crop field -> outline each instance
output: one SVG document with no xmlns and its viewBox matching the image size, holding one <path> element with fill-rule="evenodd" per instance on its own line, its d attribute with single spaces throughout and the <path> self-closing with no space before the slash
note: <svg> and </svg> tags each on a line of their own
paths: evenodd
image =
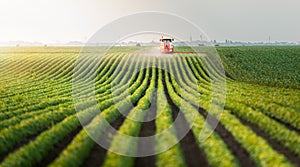
<svg viewBox="0 0 300 167">
<path fill-rule="evenodd" d="M 95 53 L 88 53 L 83 57 L 76 75 L 74 70 L 80 49 L 76 47 L 10 47 L 0 49 L 0 167 L 50 166 L 52 167 L 75 166 L 157 166 L 161 167 L 208 166 L 218 167 L 245 166 L 253 167 L 258 166 L 300 166 L 300 47 L 217 47 L 222 60 L 226 75 L 218 73 L 219 66 L 207 56 L 197 56 L 181 54 L 171 55 L 147 55 L 131 54 L 138 48 L 134 47 L 117 47 L 94 63 Z M 222 89 L 212 87 L 212 80 L 226 80 L 226 102 L 221 116 L 211 110 L 212 89 Z M 138 140 L 123 140 L 122 134 L 138 137 L 155 136 L 154 140 L 148 143 L 147 149 L 156 152 L 170 143 L 178 143 L 165 151 L 151 156 L 139 157 L 119 155 L 114 150 L 134 155 L 139 153 L 142 142 Z M 203 142 L 199 137 L 200 132 L 206 125 L 206 119 L 208 115 L 219 122 L 211 135 Z M 89 72 L 94 70 L 96 74 L 93 85 L 96 90 L 90 90 L 85 81 L 90 79 Z M 109 151 L 97 144 L 90 135 L 109 145 Z M 179 132 L 184 127 L 190 128 L 185 136 L 179 141 Z M 119 133 L 111 133 L 104 121 L 108 122 Z M 171 125 L 181 113 L 180 124 Z M 154 115 L 156 119 L 143 122 L 133 120 L 146 120 Z M 93 103 L 90 97 L 94 97 L 98 103 Z M 76 90 L 74 90 L 74 74 L 76 81 Z M 168 129 L 165 134 L 154 136 Z M 75 106 L 74 97 L 78 98 Z M 208 121 L 208 126 L 214 126 Z"/>
<path fill-rule="evenodd" d="M 246 81 L 250 83 L 255 83 L 273 86 L 300 88 L 300 74 L 299 76 L 300 67 L 298 62 L 300 62 L 300 47 L 291 46 L 287 47 L 269 46 L 267 47 L 221 47 L 219 50 L 225 64 L 227 72 L 233 77 L 238 80 L 242 81 Z"/>
</svg>

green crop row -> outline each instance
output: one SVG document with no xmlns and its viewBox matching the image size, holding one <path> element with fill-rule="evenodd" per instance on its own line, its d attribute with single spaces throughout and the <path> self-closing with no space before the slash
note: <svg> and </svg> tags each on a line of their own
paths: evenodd
<svg viewBox="0 0 300 167">
<path fill-rule="evenodd" d="M 156 159 L 156 165 L 159 167 L 168 167 L 166 166 L 175 167 L 182 167 L 186 166 L 185 160 L 184 160 L 181 149 L 178 143 L 178 140 L 176 134 L 176 130 L 173 123 L 172 113 L 172 109 L 168 103 L 165 95 L 164 88 L 162 81 L 162 72 L 160 69 L 158 72 L 158 77 L 157 106 L 156 129 L 156 152 L 158 153 Z M 159 61 L 159 67 L 161 67 L 161 61 Z"/>
<path fill-rule="evenodd" d="M 196 137 L 197 144 L 203 149 L 206 155 L 208 161 L 211 166 L 238 166 L 237 160 L 236 159 L 229 150 L 226 145 L 220 138 L 219 136 L 214 133 L 204 142 L 200 141 L 199 137 L 198 136 L 203 128 L 204 130 L 205 121 L 203 117 L 199 115 L 199 113 L 195 109 L 190 103 L 186 101 L 181 99 L 180 97 L 174 89 L 177 86 L 173 84 L 177 81 L 175 81 L 174 77 L 169 78 L 167 71 L 165 71 L 165 76 L 166 86 L 171 98 L 175 105 L 176 105 L 182 110 L 180 111 L 184 113 L 185 117 L 189 123 L 192 130 Z M 164 62 L 164 66 L 167 67 L 167 62 Z M 177 89 L 177 91 L 181 92 L 183 90 Z M 170 68 L 170 72 L 172 75 L 172 71 Z M 176 78 L 179 79 L 181 78 Z"/>
<path fill-rule="evenodd" d="M 130 90 L 133 90 L 132 94 L 109 108 L 101 112 L 101 114 L 95 117 L 91 123 L 85 127 L 86 131 L 81 131 L 73 140 L 68 146 L 60 155 L 50 166 L 79 166 L 82 164 L 95 143 L 90 137 L 89 135 L 93 136 L 94 138 L 98 138 L 103 132 L 108 125 L 107 125 L 106 121 L 111 122 L 116 119 L 120 116 L 119 109 L 125 109 L 129 107 L 129 103 L 126 102 L 129 100 L 133 103 L 137 102 L 140 98 L 142 94 L 146 89 L 147 87 L 149 74 L 149 70 L 147 68 L 145 78 L 142 82 L 136 81 L 135 84 L 130 87 Z M 143 76 L 144 71 L 142 70 L 138 76 Z"/>
<path fill-rule="evenodd" d="M 156 72 L 155 68 L 152 68 L 152 75 L 151 79 L 150 84 L 144 96 L 139 99 L 137 106 L 132 110 L 130 112 L 126 119 L 118 131 L 118 133 L 113 137 L 112 142 L 110 146 L 109 152 L 107 152 L 103 166 L 109 167 L 122 166 L 133 166 L 134 158 L 130 156 L 124 156 L 119 154 L 126 154 L 130 153 L 130 155 L 136 155 L 137 151 L 138 142 L 138 138 L 137 138 L 141 128 L 141 123 L 133 120 L 143 120 L 147 110 L 145 110 L 149 108 L 153 98 L 152 99 L 154 88 L 155 88 Z"/>
<path fill-rule="evenodd" d="M 248 104 L 257 108 L 256 106 L 260 106 L 260 111 L 272 117 L 274 117 L 287 123 L 290 124 L 296 128 L 300 127 L 298 126 L 300 118 L 300 115 L 295 110 L 290 108 L 291 107 L 283 107 L 279 106 L 275 107 L 271 107 L 274 106 L 270 101 L 268 105 L 265 103 L 257 101 L 262 99 L 253 98 L 249 98 L 249 96 L 238 96 L 238 99 L 237 97 L 237 93 L 242 92 L 240 93 L 244 94 L 243 88 L 242 90 L 234 89 L 235 90 L 231 90 L 229 95 L 227 96 L 228 98 L 227 102 L 228 101 L 234 101 L 238 103 L 243 103 Z M 190 73 L 187 74 L 191 75 Z M 192 66 L 194 65 L 192 64 L 191 64 Z M 231 84 L 231 82 L 228 83 Z M 253 95 L 250 96 L 253 97 Z"/>
<path fill-rule="evenodd" d="M 270 148 L 266 142 L 258 138 L 257 137 L 249 128 L 248 131 L 243 130 L 243 133 L 235 133 L 236 126 L 240 128 L 238 129 L 245 129 L 238 119 L 231 115 L 227 112 L 223 112 L 225 113 L 222 113 L 222 119 L 220 119 L 220 121 L 233 134 L 249 152 L 251 156 L 255 159 L 258 164 L 263 165 L 267 165 L 276 164 L 281 162 L 283 166 L 284 164 L 288 165 L 288 161 L 281 155 L 280 155 L 275 152 Z M 199 104 L 200 101 L 200 105 L 208 111 L 210 111 L 210 104 L 208 103 L 210 99 L 209 96 L 203 96 L 203 99 L 199 101 L 199 99 L 197 96 L 191 97 L 194 95 L 187 92 L 186 92 L 181 89 L 178 89 L 177 92 L 181 92 L 179 94 L 184 98 L 195 105 Z M 259 148 L 263 148 L 264 149 L 260 149 L 256 148 L 257 153 L 253 151 L 251 146 L 254 145 L 253 141 L 257 142 L 261 140 L 261 144 Z M 251 117 L 250 116 L 246 114 L 246 110 L 244 109 L 240 109 L 235 112 L 239 112 L 241 116 L 243 114 L 244 118 L 251 119 Z M 282 127 L 277 129 L 281 129 L 282 133 L 283 132 L 289 133 L 289 137 L 291 137 L 291 132 Z M 297 136 L 295 136 L 287 143 L 297 143 Z M 269 150 L 269 151 L 268 156 L 262 157 L 261 156 L 264 152 L 268 152 L 267 150 Z M 265 127 L 266 129 L 269 125 L 264 123 L 264 124 L 261 128 Z M 172 85 L 177 85 L 177 83 L 173 80 Z M 181 87 L 179 86 L 174 86 L 175 89 Z M 211 113 L 212 115 L 216 115 L 218 113 Z M 258 122 L 262 123 L 265 122 L 261 120 Z M 281 140 L 285 141 L 283 137 L 281 137 Z M 234 124 L 230 125 L 235 120 L 236 120 Z M 275 162 L 274 159 L 275 159 L 279 160 Z M 251 138 L 254 140 L 249 140 L 247 140 Z M 255 136 L 258 139 L 255 139 L 254 141 Z M 235 105 L 239 103 L 234 103 Z M 227 122 L 227 117 L 229 117 Z M 225 106 L 226 110 L 227 106 Z M 245 113 L 241 112 L 245 111 Z M 247 136 L 248 134 L 249 138 Z M 176 69 L 176 64 L 175 67 Z M 272 123 L 271 121 L 270 124 Z M 233 129 L 235 130 L 230 130 Z"/>
</svg>

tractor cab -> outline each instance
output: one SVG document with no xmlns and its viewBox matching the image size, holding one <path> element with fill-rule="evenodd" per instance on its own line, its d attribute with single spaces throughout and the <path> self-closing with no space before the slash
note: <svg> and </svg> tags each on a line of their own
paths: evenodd
<svg viewBox="0 0 300 167">
<path fill-rule="evenodd" d="M 160 49 L 162 53 L 173 53 L 174 51 L 174 45 L 171 43 L 175 40 L 172 38 L 166 38 L 162 37 L 160 40 L 161 42 Z"/>
</svg>

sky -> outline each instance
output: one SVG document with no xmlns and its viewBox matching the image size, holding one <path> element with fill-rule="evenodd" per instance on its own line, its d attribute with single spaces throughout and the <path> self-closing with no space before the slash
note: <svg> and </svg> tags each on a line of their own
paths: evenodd
<svg viewBox="0 0 300 167">
<path fill-rule="evenodd" d="M 300 0 L 294 0 L 277 1 L 271 0 L 218 0 L 162 0 L 113 0 L 0 0 L 0 41 L 17 41 L 17 40 L 48 43 L 57 42 L 80 41 L 85 42 L 99 29 L 109 23 L 123 16 L 145 11 L 158 11 L 170 13 L 186 18 L 202 29 L 210 38 L 222 41 L 226 39 L 244 41 L 267 41 L 270 35 L 272 41 L 300 41 L 300 22 L 298 17 L 300 16 Z"/>
</svg>

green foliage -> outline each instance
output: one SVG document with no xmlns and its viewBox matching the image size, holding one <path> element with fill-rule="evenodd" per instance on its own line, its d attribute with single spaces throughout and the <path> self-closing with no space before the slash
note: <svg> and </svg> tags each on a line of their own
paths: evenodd
<svg viewBox="0 0 300 167">
<path fill-rule="evenodd" d="M 287 87 L 291 87 L 300 88 L 300 76 L 299 74 L 300 68 L 299 64 L 300 60 L 300 47 L 275 47 L 218 47 L 218 51 L 224 63 L 223 64 L 225 68 L 229 75 L 238 80 L 247 82 L 274 86 Z"/>
<path fill-rule="evenodd" d="M 299 47 L 217 47 L 218 52 L 221 56 L 226 71 L 233 79 L 228 78 L 218 71 L 219 67 L 212 58 L 181 55 L 161 57 L 133 55 L 129 54 L 146 49 L 142 47 L 112 47 L 104 57 L 94 60 L 98 47 L 86 48 L 86 55 L 82 60 L 82 65 L 77 76 L 78 82 L 75 93 L 78 98 L 75 111 L 73 100 L 74 94 L 72 85 L 75 64 L 79 48 L 65 47 L 59 48 L 51 47 L 19 48 L 2 48 L 1 55 L 5 58 L 0 63 L 0 153 L 5 156 L 0 166 L 36 166 L 49 155 L 52 149 L 68 135 L 81 126 L 80 122 L 86 122 L 85 130 L 81 130 L 53 161 L 49 166 L 81 166 L 86 160 L 95 144 L 90 136 L 98 138 L 102 136 L 107 126 L 105 120 L 111 123 L 121 116 L 121 111 L 129 110 L 129 101 L 137 105 L 129 113 L 127 118 L 118 131 L 133 136 L 139 136 L 141 124 L 130 119 L 143 119 L 146 113 L 142 112 L 149 108 L 151 102 L 156 98 L 157 104 L 156 134 L 164 133 L 155 137 L 155 150 L 159 151 L 171 143 L 176 144 L 166 151 L 156 155 L 156 166 L 186 166 L 181 146 L 177 144 L 176 128 L 169 128 L 173 122 L 171 105 L 167 99 L 167 91 L 174 105 L 181 109 L 192 130 L 199 148 L 203 150 L 210 166 L 240 166 L 240 161 L 218 132 L 214 132 L 204 143 L 198 136 L 205 126 L 205 116 L 199 113 L 196 106 L 200 106 L 207 113 L 218 119 L 223 126 L 246 151 L 257 166 L 293 166 L 287 153 L 299 159 L 300 134 L 299 136 L 300 118 L 299 111 L 300 107 L 299 74 Z M 226 81 L 227 90 L 225 108 L 220 118 L 211 108 L 212 90 L 221 90 L 221 87 L 212 87 L 212 81 Z M 126 157 L 109 152 L 105 158 L 104 166 L 134 166 L 134 157 Z M 124 141 L 123 145 L 118 144 L 122 139 L 121 135 L 112 136 L 111 149 L 120 150 L 134 154 L 138 150 L 137 140 Z M 284 152 L 280 151 L 265 139 L 257 135 L 257 127 L 264 136 L 275 141 Z M 175 47 L 177 52 L 181 51 L 190 52 L 190 47 Z M 87 80 L 94 80 L 95 90 L 91 89 Z M 87 74 L 94 69 L 97 74 L 95 78 Z M 94 93 L 98 104 L 91 100 Z M 157 94 L 154 93 L 156 83 L 158 90 Z M 256 129 L 246 123 L 256 125 Z M 210 47 L 201 49 L 209 51 Z M 158 67 L 164 67 L 164 72 Z"/>
</svg>

